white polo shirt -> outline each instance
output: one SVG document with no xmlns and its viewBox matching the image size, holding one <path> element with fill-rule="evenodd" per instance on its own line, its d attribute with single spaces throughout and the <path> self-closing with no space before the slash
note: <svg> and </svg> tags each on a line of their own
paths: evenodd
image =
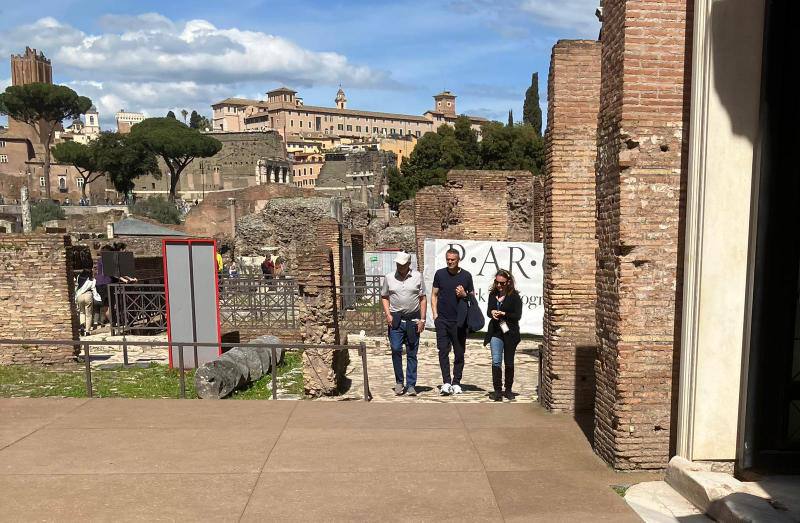
<svg viewBox="0 0 800 523">
<path fill-rule="evenodd" d="M 390 312 L 400 312 L 404 314 L 410 314 L 420 310 L 420 298 L 426 295 L 425 285 L 420 271 L 410 270 L 406 277 L 402 279 L 397 271 L 387 274 L 384 279 L 381 296 L 389 298 Z"/>
</svg>

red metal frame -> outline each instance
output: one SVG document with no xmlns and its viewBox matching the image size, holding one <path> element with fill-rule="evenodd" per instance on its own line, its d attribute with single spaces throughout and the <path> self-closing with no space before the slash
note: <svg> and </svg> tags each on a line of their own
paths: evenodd
<svg viewBox="0 0 800 523">
<path fill-rule="evenodd" d="M 164 279 L 165 292 L 167 333 L 168 339 L 168 351 L 169 367 L 173 369 L 171 329 L 169 291 L 166 251 L 166 247 L 168 243 L 177 244 L 185 244 L 190 246 L 194 243 L 198 243 L 213 244 L 213 259 L 214 274 L 217 320 L 218 343 L 220 343 L 218 350 L 218 355 L 222 356 L 221 335 L 221 321 L 219 303 L 219 280 L 216 257 L 217 253 L 217 243 L 216 239 L 198 238 L 185 239 L 181 238 L 164 238 L 162 241 L 162 263 Z M 197 361 L 194 365 L 197 366 Z"/>
</svg>

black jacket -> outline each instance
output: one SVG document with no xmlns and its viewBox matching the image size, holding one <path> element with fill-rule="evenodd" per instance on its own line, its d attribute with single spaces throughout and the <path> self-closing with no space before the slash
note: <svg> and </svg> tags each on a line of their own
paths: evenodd
<svg viewBox="0 0 800 523">
<path fill-rule="evenodd" d="M 504 334 L 500 327 L 500 321 L 492 319 L 490 320 L 484 342 L 487 344 L 492 337 L 497 337 L 503 339 L 504 344 L 516 346 L 520 340 L 520 331 L 519 322 L 522 312 L 522 301 L 518 292 L 513 292 L 504 299 L 499 309 L 507 314 L 501 319 L 506 322 L 509 328 L 509 332 Z M 491 318 L 491 311 L 497 309 L 497 301 L 495 293 L 489 295 L 487 306 L 487 316 Z"/>
</svg>

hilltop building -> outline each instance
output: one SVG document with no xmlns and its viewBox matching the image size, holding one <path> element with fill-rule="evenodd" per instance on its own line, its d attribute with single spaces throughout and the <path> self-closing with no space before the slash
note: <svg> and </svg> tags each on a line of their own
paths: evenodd
<svg viewBox="0 0 800 523">
<path fill-rule="evenodd" d="M 421 136 L 427 132 L 434 131 L 442 124 L 453 125 L 458 116 L 456 110 L 456 96 L 448 90 L 434 96 L 435 104 L 433 109 L 426 112 L 422 116 L 357 110 L 348 108 L 348 101 L 344 91 L 340 87 L 334 99 L 335 107 L 310 106 L 305 104 L 296 91 L 283 87 L 267 92 L 267 101 L 236 98 L 228 98 L 212 105 L 213 113 L 213 127 L 215 131 L 235 132 L 245 130 L 273 130 L 279 132 L 284 138 L 297 133 L 311 132 L 360 140 L 387 137 Z M 481 135 L 481 125 L 487 122 L 485 118 L 468 116 L 480 139 Z"/>
<path fill-rule="evenodd" d="M 120 133 L 125 134 L 129 133 L 132 126 L 142 121 L 146 118 L 143 113 L 137 112 L 126 111 L 122 109 L 116 113 L 117 132 Z"/>
</svg>

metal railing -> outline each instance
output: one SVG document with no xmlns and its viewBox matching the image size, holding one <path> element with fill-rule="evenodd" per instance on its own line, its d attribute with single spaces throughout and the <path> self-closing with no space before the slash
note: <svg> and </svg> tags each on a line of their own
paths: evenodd
<svg viewBox="0 0 800 523">
<path fill-rule="evenodd" d="M 219 285 L 219 300 L 221 326 L 232 330 L 281 328 L 296 329 L 298 312 L 297 301 L 299 294 L 297 283 L 293 278 L 266 279 L 262 276 L 250 277 L 221 278 Z"/>
<path fill-rule="evenodd" d="M 271 350 L 271 362 L 278 362 L 277 350 L 281 349 L 286 352 L 303 352 L 307 350 L 352 350 L 357 349 L 361 358 L 362 368 L 364 401 L 371 401 L 372 397 L 369 386 L 369 377 L 367 365 L 367 351 L 366 344 L 362 342 L 358 345 L 321 345 L 280 343 L 276 344 L 256 343 L 234 343 L 188 342 L 174 343 L 155 341 L 104 341 L 24 339 L 0 339 L 0 347 L 9 345 L 16 346 L 81 346 L 84 368 L 87 396 L 93 397 L 91 358 L 90 346 L 122 346 L 124 354 L 124 361 L 127 362 L 127 346 L 163 347 L 167 350 L 172 350 L 173 345 L 178 347 L 178 363 L 180 398 L 185 399 L 186 395 L 184 352 L 187 347 L 194 349 L 201 347 L 222 347 L 223 349 L 237 347 L 244 349 L 266 348 Z M 271 374 L 272 390 L 272 399 L 277 400 L 277 369 L 273 363 Z"/>
<path fill-rule="evenodd" d="M 336 288 L 339 327 L 349 332 L 364 331 L 368 334 L 384 334 L 386 330 L 386 325 L 381 302 L 381 292 L 384 276 L 359 276 L 355 282 L 346 282 Z"/>
<path fill-rule="evenodd" d="M 108 298 L 111 311 L 111 335 L 128 334 L 137 331 L 163 332 L 167 329 L 166 316 L 166 304 L 164 283 L 113 283 L 107 285 Z"/>
</svg>

